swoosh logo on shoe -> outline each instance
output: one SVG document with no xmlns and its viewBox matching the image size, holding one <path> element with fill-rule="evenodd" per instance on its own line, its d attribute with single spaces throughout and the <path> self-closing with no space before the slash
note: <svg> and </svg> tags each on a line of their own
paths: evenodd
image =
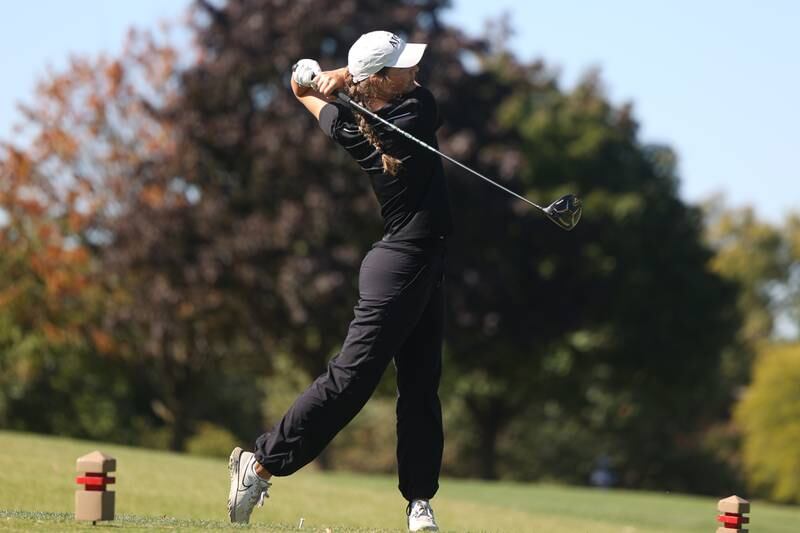
<svg viewBox="0 0 800 533">
<path fill-rule="evenodd" d="M 245 467 L 243 479 L 240 480 L 240 484 L 243 488 L 236 489 L 240 492 L 247 490 L 253 486 L 253 484 L 246 484 L 244 478 L 246 478 L 247 468 L 249 468 L 254 458 L 251 458 L 251 461 L 247 463 Z"/>
</svg>

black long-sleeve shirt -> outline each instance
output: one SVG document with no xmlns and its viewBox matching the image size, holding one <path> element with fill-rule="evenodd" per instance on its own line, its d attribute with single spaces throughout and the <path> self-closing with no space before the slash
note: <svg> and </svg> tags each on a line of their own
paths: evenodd
<svg viewBox="0 0 800 533">
<path fill-rule="evenodd" d="M 384 223 L 384 241 L 415 241 L 449 235 L 454 231 L 446 181 L 440 156 L 421 146 L 369 116 L 365 117 L 380 139 L 384 153 L 399 159 L 403 166 L 395 177 L 384 172 L 381 155 L 368 141 L 360 131 L 352 110 L 344 104 L 333 102 L 325 105 L 320 111 L 319 122 L 324 132 L 347 150 L 369 176 L 379 203 Z M 419 87 L 391 102 L 374 112 L 379 116 L 438 150 L 436 131 L 442 123 L 434 97 L 426 88 Z"/>
</svg>

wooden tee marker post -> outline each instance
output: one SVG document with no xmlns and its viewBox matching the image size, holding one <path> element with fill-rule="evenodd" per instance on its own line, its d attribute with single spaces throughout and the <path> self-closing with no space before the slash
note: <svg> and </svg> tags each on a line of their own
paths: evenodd
<svg viewBox="0 0 800 533">
<path fill-rule="evenodd" d="M 76 482 L 85 487 L 75 492 L 75 520 L 95 521 L 114 520 L 115 492 L 106 491 L 106 485 L 115 483 L 115 478 L 109 477 L 108 473 L 116 470 L 116 459 L 99 451 L 95 451 L 77 459 L 77 471 L 83 474 L 76 477 Z"/>
<path fill-rule="evenodd" d="M 718 510 L 720 513 L 716 519 L 724 525 L 717 529 L 717 533 L 746 533 L 749 531 L 740 527 L 749 522 L 749 517 L 743 515 L 750 512 L 750 505 L 748 501 L 734 495 L 730 497 L 723 499 L 718 502 Z"/>
</svg>

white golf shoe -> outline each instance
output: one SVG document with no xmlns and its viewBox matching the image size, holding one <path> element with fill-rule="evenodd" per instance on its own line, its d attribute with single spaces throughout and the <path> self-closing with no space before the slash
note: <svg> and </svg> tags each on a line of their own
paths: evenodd
<svg viewBox="0 0 800 533">
<path fill-rule="evenodd" d="M 410 502 L 407 508 L 408 524 L 408 528 L 410 532 L 427 531 L 438 531 L 438 527 L 435 521 L 434 514 L 428 500 L 417 499 Z"/>
<path fill-rule="evenodd" d="M 255 506 L 263 506 L 264 499 L 268 496 L 268 490 L 271 484 L 256 474 L 254 470 L 255 462 L 255 457 L 253 453 L 244 451 L 237 446 L 232 452 L 229 459 L 230 489 L 228 500 L 228 512 L 231 522 L 238 523 L 248 523 L 252 512 Z"/>
</svg>

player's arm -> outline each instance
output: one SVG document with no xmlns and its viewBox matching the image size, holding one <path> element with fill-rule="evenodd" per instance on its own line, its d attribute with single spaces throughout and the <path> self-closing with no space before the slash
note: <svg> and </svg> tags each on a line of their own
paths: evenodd
<svg viewBox="0 0 800 533">
<path fill-rule="evenodd" d="M 292 89 L 296 98 L 318 119 L 321 110 L 327 103 L 336 100 L 335 93 L 345 87 L 345 81 L 346 67 L 330 71 L 321 71 L 314 60 L 302 60 L 294 66 L 291 82 Z"/>
</svg>

